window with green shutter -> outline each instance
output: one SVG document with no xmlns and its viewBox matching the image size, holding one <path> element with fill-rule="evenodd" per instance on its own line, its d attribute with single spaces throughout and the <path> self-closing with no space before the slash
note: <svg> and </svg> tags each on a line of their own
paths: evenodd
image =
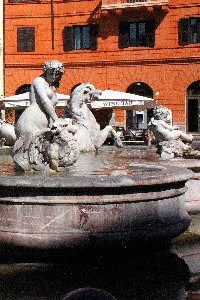
<svg viewBox="0 0 200 300">
<path fill-rule="evenodd" d="M 35 28 L 33 27 L 19 27 L 17 30 L 17 51 L 20 52 L 34 52 L 35 50 Z"/>
<path fill-rule="evenodd" d="M 119 48 L 138 47 L 154 47 L 155 43 L 155 21 L 153 20 L 146 20 L 148 21 L 127 22 L 123 22 L 119 23 Z"/>
<path fill-rule="evenodd" d="M 192 17 L 190 18 L 186 18 L 180 19 L 179 24 L 179 44 L 183 46 L 185 45 L 194 44 L 200 43 L 200 17 Z"/>
<path fill-rule="evenodd" d="M 90 24 L 92 25 L 82 25 L 68 26 L 64 27 L 63 34 L 63 39 L 64 51 L 81 50 L 89 49 L 90 50 L 96 50 L 97 48 L 98 27 L 98 25 L 94 24 Z"/>
</svg>

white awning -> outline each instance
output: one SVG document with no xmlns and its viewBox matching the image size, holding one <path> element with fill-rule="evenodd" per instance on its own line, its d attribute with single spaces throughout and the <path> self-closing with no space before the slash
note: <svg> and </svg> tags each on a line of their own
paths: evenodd
<svg viewBox="0 0 200 300">
<path fill-rule="evenodd" d="M 110 90 L 104 90 L 97 100 L 89 103 L 90 107 L 95 109 L 104 108 L 124 109 L 131 110 L 129 109 L 135 110 L 139 110 L 153 108 L 156 106 L 156 102 L 154 99 L 133 94 L 129 93 L 122 92 Z M 15 95 L 1 99 L 0 101 L 3 105 L 0 106 L 6 108 L 11 107 L 15 108 L 26 107 L 30 105 L 29 96 L 29 92 L 26 93 Z M 70 98 L 70 95 L 60 94 L 56 93 L 59 101 L 56 106 L 61 107 L 66 107 L 67 102 Z"/>
<path fill-rule="evenodd" d="M 156 102 L 154 99 L 137 95 L 129 93 L 122 92 L 110 90 L 104 90 L 106 91 L 102 91 L 102 95 L 98 97 L 100 98 L 96 101 L 91 102 L 91 107 L 94 108 L 107 108 L 124 109 L 131 110 L 129 109 L 135 110 L 139 110 L 153 108 L 156 106 Z"/>
<path fill-rule="evenodd" d="M 6 108 L 11 107 L 15 108 L 20 107 L 27 107 L 30 105 L 29 96 L 29 92 L 26 92 L 26 93 L 15 95 L 8 97 L 6 97 L 0 100 L 4 103 L 4 107 Z M 59 101 L 56 106 L 65 107 L 66 107 L 66 100 L 67 102 L 70 98 L 68 95 L 60 94 L 57 93 L 56 95 L 57 95 Z"/>
</svg>

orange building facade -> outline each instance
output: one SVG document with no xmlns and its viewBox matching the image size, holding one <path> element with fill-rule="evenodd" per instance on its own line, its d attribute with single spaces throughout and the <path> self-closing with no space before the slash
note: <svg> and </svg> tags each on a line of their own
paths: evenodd
<svg viewBox="0 0 200 300">
<path fill-rule="evenodd" d="M 58 93 L 69 94 L 72 87 L 77 83 L 91 81 L 96 88 L 104 90 L 108 89 L 134 93 L 152 97 L 157 101 L 157 105 L 167 106 L 173 112 L 173 123 L 179 125 L 183 130 L 196 133 L 200 132 L 200 2 L 196 0 L 104 0 L 46 0 L 37 1 L 5 0 L 5 96 L 14 95 L 30 84 L 34 78 L 41 74 L 44 62 L 53 59 L 63 62 L 66 70 L 59 88 Z M 115 123 L 121 126 L 127 125 L 127 118 L 131 111 L 115 110 Z M 104 112 L 97 112 L 103 120 Z"/>
</svg>

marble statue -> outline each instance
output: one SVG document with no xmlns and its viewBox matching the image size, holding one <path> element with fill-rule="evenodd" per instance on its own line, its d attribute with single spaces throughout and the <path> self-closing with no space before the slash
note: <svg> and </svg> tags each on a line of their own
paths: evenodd
<svg viewBox="0 0 200 300">
<path fill-rule="evenodd" d="M 55 106 L 58 100 L 55 92 L 59 86 L 64 70 L 63 64 L 56 60 L 45 62 L 44 69 L 44 73 L 35 79 L 32 84 L 30 90 L 30 106 L 26 108 L 18 120 L 15 127 L 16 135 L 16 141 L 13 148 L 13 157 L 16 168 L 25 171 L 30 171 L 34 170 L 41 171 L 49 171 L 53 170 L 58 171 L 62 170 L 75 163 L 81 152 L 94 151 L 102 145 L 110 132 L 116 142 L 116 146 L 122 147 L 122 143 L 115 131 L 111 126 L 106 126 L 102 131 L 94 116 L 88 107 L 88 105 L 93 99 L 97 99 L 102 91 L 95 89 L 91 83 L 83 83 L 75 86 L 71 94 L 69 102 L 66 108 L 66 116 L 63 118 L 58 118 L 55 111 Z"/>
<path fill-rule="evenodd" d="M 55 111 L 55 105 L 59 102 L 55 93 L 60 84 L 61 79 L 64 72 L 64 67 L 58 60 L 52 60 L 45 63 L 43 70 L 43 74 L 36 78 L 33 82 L 30 89 L 30 105 L 22 114 L 17 122 L 15 127 L 16 135 L 16 141 L 13 150 L 13 156 L 16 167 L 25 171 L 36 170 L 40 170 L 57 169 L 60 163 L 59 162 L 55 163 L 56 158 L 63 162 L 70 165 L 76 161 L 78 154 L 78 149 L 73 145 L 77 143 L 73 138 L 76 129 L 69 120 L 58 118 Z M 73 153 L 69 150 L 72 145 L 74 150 Z M 61 140 L 66 140 L 60 147 Z M 55 154 L 55 150 L 57 147 L 57 154 Z"/>
<path fill-rule="evenodd" d="M 109 125 L 102 129 L 100 129 L 100 125 L 97 122 L 93 114 L 89 108 L 88 103 L 95 99 L 97 100 L 101 93 L 101 91 L 95 89 L 91 83 L 81 83 L 75 87 L 72 91 L 69 103 L 69 106 L 66 113 L 66 117 L 73 118 L 73 124 L 77 126 L 78 129 L 75 135 L 76 139 L 77 137 L 80 152 L 94 151 L 100 147 L 105 141 L 109 134 L 111 134 L 114 140 L 117 147 L 122 147 L 122 143 L 115 130 Z"/>
<path fill-rule="evenodd" d="M 187 134 L 180 130 L 179 130 L 178 126 L 174 126 L 170 124 L 168 118 L 169 114 L 169 110 L 165 107 L 161 106 L 157 106 L 153 113 L 153 117 L 148 125 L 148 129 L 153 133 L 155 140 L 157 144 L 157 152 L 161 157 L 166 158 L 181 157 L 185 154 L 193 151 L 191 145 L 193 138 L 192 134 Z"/>
<path fill-rule="evenodd" d="M 13 125 L 2 120 L 0 120 L 0 145 L 3 146 L 4 144 L 9 146 L 13 146 L 16 140 L 15 127 Z"/>
</svg>

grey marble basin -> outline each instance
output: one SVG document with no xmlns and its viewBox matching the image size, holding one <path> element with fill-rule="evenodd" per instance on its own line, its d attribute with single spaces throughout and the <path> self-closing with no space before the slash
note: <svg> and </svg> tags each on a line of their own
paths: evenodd
<svg viewBox="0 0 200 300">
<path fill-rule="evenodd" d="M 132 163 L 132 169 L 143 171 L 125 174 L 121 170 L 108 175 L 63 177 L 45 176 L 0 176 L 0 240 L 2 245 L 49 249 L 66 248 L 71 249 L 84 247 L 84 245 L 89 247 L 107 244 L 124 243 L 136 243 L 140 240 L 148 241 L 164 239 L 169 240 L 181 234 L 189 227 L 190 219 L 185 210 L 184 195 L 187 189 L 185 185 L 188 180 L 193 177 L 193 172 L 184 168 L 165 166 L 160 166 L 156 163 L 140 164 Z"/>
</svg>

